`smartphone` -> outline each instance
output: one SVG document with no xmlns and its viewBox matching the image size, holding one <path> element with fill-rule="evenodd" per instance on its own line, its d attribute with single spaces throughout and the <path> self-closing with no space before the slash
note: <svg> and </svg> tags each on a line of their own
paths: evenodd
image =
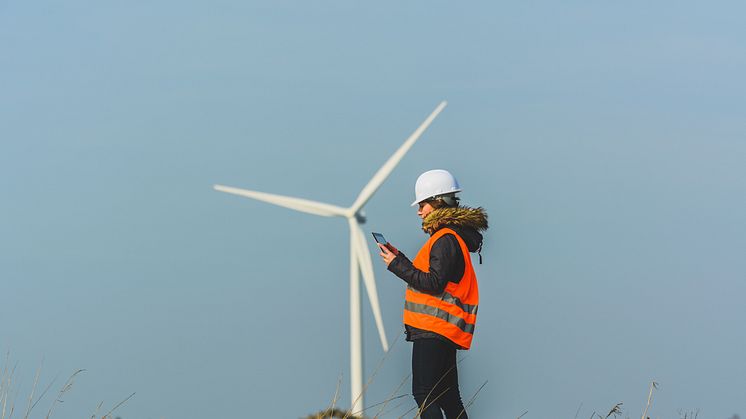
<svg viewBox="0 0 746 419">
<path fill-rule="evenodd" d="M 390 252 L 396 253 L 394 249 L 388 242 L 381 233 L 372 232 L 373 236 L 376 242 L 381 244 L 385 246 Z"/>
<path fill-rule="evenodd" d="M 387 241 L 381 233 L 379 233 L 373 232 L 372 234 L 376 242 L 381 244 L 385 246 L 389 243 Z"/>
</svg>

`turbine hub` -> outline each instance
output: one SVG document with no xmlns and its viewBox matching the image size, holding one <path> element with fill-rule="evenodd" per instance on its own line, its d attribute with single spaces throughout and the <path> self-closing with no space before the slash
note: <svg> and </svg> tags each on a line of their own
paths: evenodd
<svg viewBox="0 0 746 419">
<path fill-rule="evenodd" d="M 356 212 L 354 216 L 358 223 L 363 224 L 367 221 L 366 220 L 365 212 L 361 210 L 361 211 Z"/>
</svg>

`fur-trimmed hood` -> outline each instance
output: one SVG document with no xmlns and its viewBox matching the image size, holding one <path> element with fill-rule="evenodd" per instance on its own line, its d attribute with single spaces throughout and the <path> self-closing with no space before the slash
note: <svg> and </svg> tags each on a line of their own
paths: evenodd
<svg viewBox="0 0 746 419">
<path fill-rule="evenodd" d="M 442 208 L 433 210 L 422 222 L 422 228 L 427 234 L 431 235 L 440 229 L 446 227 L 453 228 L 464 239 L 470 252 L 475 252 L 481 247 L 482 239 L 480 232 L 487 230 L 488 226 L 487 213 L 482 207 L 473 208 L 462 206 L 452 208 Z"/>
</svg>

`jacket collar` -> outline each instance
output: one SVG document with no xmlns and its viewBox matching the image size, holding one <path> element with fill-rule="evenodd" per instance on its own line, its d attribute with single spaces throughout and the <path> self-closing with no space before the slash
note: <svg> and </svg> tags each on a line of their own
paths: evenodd
<svg viewBox="0 0 746 419">
<path fill-rule="evenodd" d="M 473 208 L 462 206 L 451 208 L 442 208 L 434 210 L 422 221 L 422 230 L 431 235 L 440 229 L 449 226 L 464 228 L 470 228 L 479 232 L 487 230 L 488 226 L 487 215 L 485 211 L 482 207 Z"/>
</svg>

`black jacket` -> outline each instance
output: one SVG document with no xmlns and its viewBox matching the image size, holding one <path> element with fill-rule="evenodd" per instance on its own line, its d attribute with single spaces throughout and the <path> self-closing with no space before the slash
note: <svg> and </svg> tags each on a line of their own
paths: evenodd
<svg viewBox="0 0 746 419">
<path fill-rule="evenodd" d="M 416 268 L 401 251 L 388 266 L 388 270 L 406 282 L 412 287 L 421 292 L 437 295 L 443 292 L 448 282 L 458 283 L 465 273 L 464 257 L 456 237 L 451 234 L 446 234 L 438 239 L 433 245 L 430 254 L 430 265 L 429 272 L 424 272 Z M 443 228 L 449 228 L 455 231 L 464 241 L 469 252 L 480 252 L 483 238 L 479 231 L 487 229 L 487 216 L 483 209 L 477 208 L 458 207 L 434 210 L 423 222 L 423 229 L 431 235 Z M 408 341 L 424 338 L 436 338 L 453 343 L 439 334 L 405 325 Z"/>
</svg>

